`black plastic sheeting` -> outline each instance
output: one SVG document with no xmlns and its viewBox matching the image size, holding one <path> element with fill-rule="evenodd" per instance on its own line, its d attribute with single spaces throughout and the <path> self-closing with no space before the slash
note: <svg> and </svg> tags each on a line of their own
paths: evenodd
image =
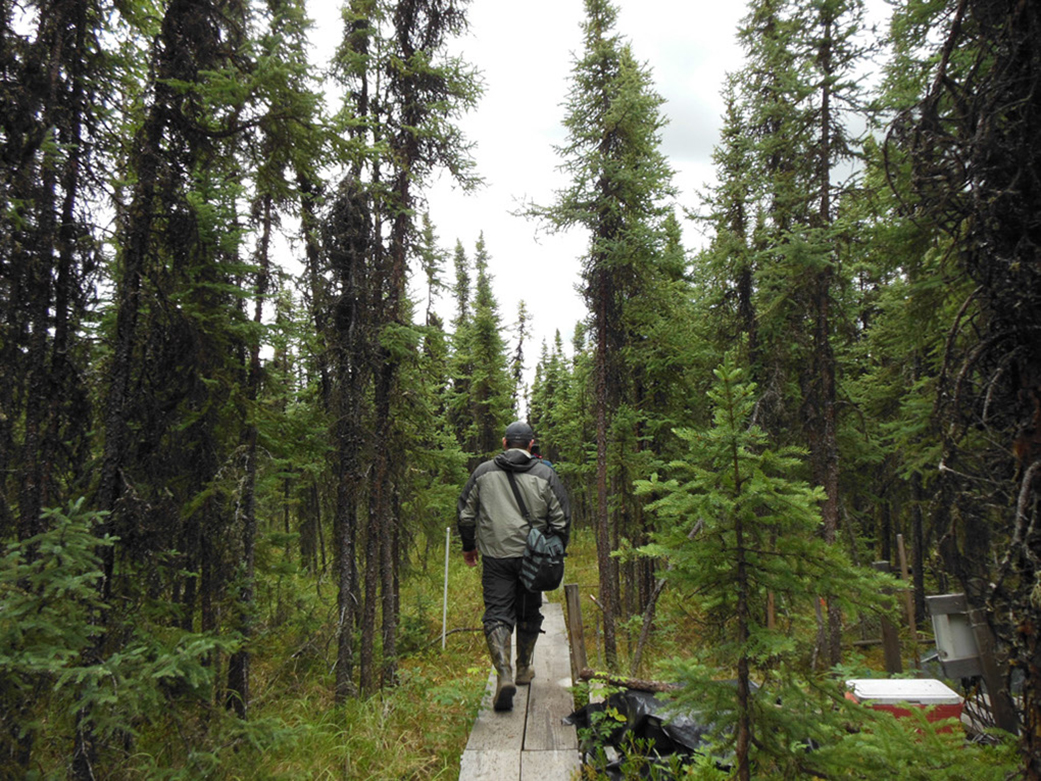
<svg viewBox="0 0 1041 781">
<path fill-rule="evenodd" d="M 651 766 L 658 768 L 655 777 L 661 778 L 664 769 L 677 760 L 682 764 L 689 763 L 692 756 L 704 753 L 726 736 L 709 720 L 696 713 L 677 711 L 675 704 L 659 698 L 651 693 L 633 690 L 625 690 L 611 695 L 603 702 L 590 704 L 572 713 L 564 721 L 580 730 L 610 723 L 616 726 L 598 740 L 594 737 L 584 737 L 581 748 L 587 758 L 597 745 L 609 746 L 617 750 L 631 751 L 634 746 L 644 746 L 648 763 L 644 776 L 652 774 Z M 621 766 L 625 757 L 620 757 L 607 765 L 606 771 L 609 779 L 622 779 Z M 713 760 L 720 769 L 729 769 L 732 756 L 717 756 Z M 594 715 L 612 708 L 624 721 L 609 717 L 599 720 Z"/>
</svg>

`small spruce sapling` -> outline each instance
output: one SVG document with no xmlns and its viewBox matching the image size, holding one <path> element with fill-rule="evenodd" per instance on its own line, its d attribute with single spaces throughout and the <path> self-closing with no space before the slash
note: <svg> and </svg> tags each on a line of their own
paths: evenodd
<svg viewBox="0 0 1041 781">
<path fill-rule="evenodd" d="M 714 407 L 713 426 L 705 431 L 678 429 L 675 433 L 687 446 L 686 458 L 670 463 L 668 480 L 657 475 L 636 484 L 639 494 L 653 499 L 648 508 L 659 518 L 654 542 L 640 552 L 670 562 L 666 576 L 704 619 L 706 648 L 698 652 L 702 661 L 676 660 L 669 673 L 684 685 L 676 705 L 704 713 L 726 738 L 725 763 L 732 763 L 738 778 L 749 778 L 753 761 L 759 768 L 803 765 L 805 742 L 813 738 L 819 718 L 806 718 L 807 708 L 777 707 L 778 695 L 803 697 L 808 688 L 799 684 L 813 676 L 800 670 L 813 647 L 815 607 L 825 593 L 846 611 L 876 610 L 892 604 L 881 592 L 891 582 L 868 569 L 856 568 L 838 546 L 826 544 L 820 535 L 822 491 L 795 477 L 805 472 L 803 452 L 794 449 L 770 450 L 764 432 L 751 422 L 756 400 L 755 389 L 730 355 L 715 372 L 716 382 L 708 397 Z M 766 618 L 771 594 L 779 617 L 771 626 Z M 838 687 L 831 687 L 825 699 L 837 697 Z"/>
</svg>

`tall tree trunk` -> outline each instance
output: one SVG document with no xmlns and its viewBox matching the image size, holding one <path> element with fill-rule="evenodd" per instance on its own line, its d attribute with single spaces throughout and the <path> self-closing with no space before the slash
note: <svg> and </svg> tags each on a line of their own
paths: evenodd
<svg viewBox="0 0 1041 781">
<path fill-rule="evenodd" d="M 126 445 L 125 411 L 130 389 L 140 304 L 140 293 L 154 216 L 154 207 L 163 125 L 154 111 L 146 121 L 137 141 L 135 190 L 127 214 L 121 266 L 115 299 L 116 318 L 104 422 L 104 442 L 96 503 L 100 510 L 109 512 L 113 510 L 121 492 L 120 476 Z M 106 555 L 106 581 L 111 579 L 112 553 Z"/>
<path fill-rule="evenodd" d="M 912 477 L 912 543 L 913 547 L 912 556 L 912 572 L 915 613 L 915 619 L 919 627 L 926 619 L 925 586 L 925 543 L 924 526 L 922 505 L 924 500 L 921 475 L 916 470 Z"/>
<path fill-rule="evenodd" d="M 47 368 L 47 336 L 50 330 L 49 311 L 51 296 L 50 278 L 53 266 L 53 250 L 50 245 L 54 232 L 54 178 L 51 166 L 46 166 L 45 182 L 46 202 L 39 204 L 37 247 L 30 254 L 29 261 L 30 339 L 27 357 L 28 395 L 29 402 L 25 405 L 21 479 L 19 494 L 19 537 L 23 540 L 42 532 L 41 517 L 43 484 L 42 443 L 44 414 L 48 407 L 49 387 Z"/>
<path fill-rule="evenodd" d="M 352 446 L 342 434 L 338 437 L 340 455 L 334 530 L 336 554 L 338 595 L 337 646 L 337 658 L 335 688 L 335 699 L 337 703 L 342 703 L 356 694 L 353 678 L 354 664 L 353 647 L 356 607 L 356 593 L 357 587 L 355 574 L 356 544 L 356 512 L 357 500 L 354 494 L 358 483 L 354 462 Z"/>
<path fill-rule="evenodd" d="M 115 330 L 111 343 L 112 354 L 108 376 L 103 423 L 104 439 L 95 504 L 99 510 L 113 515 L 122 490 L 122 472 L 127 446 L 126 408 L 129 400 L 140 309 L 140 293 L 152 228 L 163 125 L 154 109 L 149 115 L 135 141 L 134 168 L 136 175 L 134 191 L 126 216 L 121 267 L 115 294 Z M 96 748 L 88 711 L 77 711 L 71 773 L 79 781 L 91 781 L 95 778 Z M 102 549 L 103 576 L 100 587 L 104 601 L 112 596 L 115 548 L 109 546 Z M 99 632 L 91 654 L 83 661 L 87 663 L 100 661 L 104 632 Z M 112 520 L 106 520 L 98 531 L 102 535 L 113 532 Z"/>
<path fill-rule="evenodd" d="M 255 409 L 249 409 L 244 439 L 245 459 L 245 478 L 240 500 L 242 521 L 243 581 L 239 596 L 239 630 L 243 638 L 243 647 L 229 659 L 227 704 L 242 718 L 247 718 L 250 698 L 250 643 L 253 633 L 254 598 L 255 594 L 255 543 L 257 530 L 256 513 L 257 444 L 258 434 Z M 271 195 L 263 197 L 262 209 L 263 217 L 258 253 L 259 265 L 253 321 L 259 330 L 263 317 L 263 309 L 268 287 L 270 262 L 269 252 L 273 218 Z M 259 394 L 261 371 L 260 351 L 261 341 L 258 334 L 250 347 L 246 395 L 250 408 L 255 407 Z"/>
<path fill-rule="evenodd" d="M 247 718 L 250 699 L 250 644 L 253 634 L 255 551 L 256 525 L 255 502 L 257 435 L 255 425 L 250 425 L 246 433 L 245 452 L 245 478 L 240 501 L 241 505 L 240 511 L 242 519 L 243 573 L 236 609 L 239 614 L 236 622 L 242 638 L 242 647 L 229 658 L 225 705 L 243 719 Z"/>
<path fill-rule="evenodd" d="M 326 312 L 327 298 L 324 281 L 321 276 L 319 234 L 320 224 L 316 212 L 316 202 L 320 195 L 319 188 L 307 175 L 299 174 L 298 181 L 300 190 L 301 230 L 304 236 L 304 249 L 306 264 L 306 276 L 311 302 L 311 314 L 316 334 L 326 334 L 328 325 Z M 317 350 L 315 356 L 318 372 L 323 408 L 327 411 L 332 409 L 330 374 L 328 352 L 323 350 Z"/>
<path fill-rule="evenodd" d="M 375 639 L 377 623 L 377 607 L 379 600 L 380 568 L 381 557 L 380 552 L 381 535 L 377 525 L 378 502 L 370 495 L 369 508 L 369 521 L 365 536 L 365 557 L 364 586 L 359 663 L 360 671 L 360 688 L 363 695 L 371 694 L 375 689 Z"/>
<path fill-rule="evenodd" d="M 744 556 L 741 520 L 738 519 L 735 527 L 737 535 L 737 569 L 738 575 L 736 613 L 738 624 L 738 642 L 743 651 L 737 662 L 737 706 L 738 712 L 735 751 L 737 762 L 737 778 L 741 781 L 747 781 L 751 778 L 750 767 L 750 752 L 752 741 L 752 729 L 749 658 L 746 652 L 749 640 L 749 620 L 748 591 L 749 587 Z"/>
<path fill-rule="evenodd" d="M 820 449 L 815 460 L 818 468 L 817 478 L 824 489 L 826 494 L 822 509 L 825 540 L 831 544 L 838 544 L 839 504 L 839 466 L 835 404 L 835 373 L 834 356 L 830 345 L 829 334 L 828 301 L 830 297 L 830 283 L 822 280 L 819 292 L 821 298 L 815 342 L 816 356 L 818 360 L 818 380 L 821 385 L 821 430 L 818 445 Z M 841 663 L 841 640 L 842 616 L 837 601 L 828 599 L 828 651 L 831 665 Z"/>
<path fill-rule="evenodd" d="M 614 608 L 616 602 L 613 572 L 614 560 L 611 556 L 611 540 L 610 515 L 608 501 L 608 468 L 607 464 L 609 419 L 607 333 L 606 313 L 609 309 L 604 299 L 610 295 L 609 285 L 601 283 L 598 292 L 597 343 L 595 349 L 595 412 L 597 455 L 596 469 L 597 501 L 596 515 L 597 555 L 600 597 L 604 612 L 604 645 L 607 667 L 613 670 L 617 663 L 617 647 Z"/>
<path fill-rule="evenodd" d="M 382 683 L 389 683 L 388 674 L 394 678 L 394 621 L 392 601 L 393 558 L 390 501 L 391 483 L 389 453 L 391 434 L 391 399 L 395 370 L 394 362 L 385 354 L 381 371 L 377 374 L 375 408 L 374 461 L 370 483 L 371 491 L 369 530 L 370 543 L 367 548 L 366 567 L 366 620 L 363 643 L 370 647 L 369 669 L 363 691 L 370 694 L 376 679 L 372 649 L 377 631 L 376 604 L 380 602 L 382 615 L 381 631 L 383 643 L 390 642 L 390 647 L 383 647 L 383 664 L 379 676 Z"/>
<path fill-rule="evenodd" d="M 892 501 L 886 498 L 881 501 L 879 511 L 881 515 L 880 522 L 879 537 L 880 551 L 879 555 L 881 560 L 888 561 L 893 561 L 892 542 L 894 536 L 893 532 L 892 513 Z"/>
<path fill-rule="evenodd" d="M 353 177 L 344 182 L 332 205 L 331 215 L 323 227 L 325 249 L 334 276 L 335 298 L 326 294 L 317 250 L 308 256 L 315 321 L 320 324 L 329 344 L 330 364 L 336 375 L 326 380 L 326 403 L 334 424 L 335 445 L 334 470 L 337 474 L 333 530 L 338 593 L 338 637 L 335 694 L 338 703 L 354 695 L 354 631 L 375 624 L 374 601 L 367 596 L 374 591 L 366 570 L 366 595 L 360 611 L 360 584 L 357 564 L 362 475 L 361 458 L 366 439 L 363 416 L 372 367 L 371 362 L 375 298 L 373 279 L 377 278 L 373 256 L 379 252 L 378 232 L 374 233 L 368 199 Z M 362 690 L 372 686 L 372 646 L 363 630 L 359 658 Z M 374 561 L 376 539 L 370 526 L 365 535 L 367 561 Z M 324 570 L 324 549 L 322 529 L 316 518 L 314 527 Z"/>
<path fill-rule="evenodd" d="M 830 334 L 831 327 L 830 306 L 834 273 L 829 256 L 823 269 L 815 275 L 812 302 L 814 317 L 812 369 L 815 375 L 809 380 L 814 392 L 809 400 L 811 412 L 811 448 L 815 482 L 825 490 L 822 512 L 825 541 L 836 545 L 839 522 L 839 467 L 836 410 L 835 363 Z M 832 39 L 833 20 L 830 10 L 825 7 L 821 9 L 822 39 L 818 61 L 822 74 L 818 176 L 820 194 L 817 227 L 824 230 L 832 225 L 831 205 L 832 117 L 831 109 Z M 828 599 L 828 655 L 833 666 L 841 662 L 841 613 L 837 603 Z"/>
<path fill-rule="evenodd" d="M 379 502 L 379 525 L 381 558 L 383 662 L 380 681 L 386 686 L 394 685 L 397 678 L 397 630 L 398 612 L 396 596 L 397 568 L 395 536 L 393 464 L 392 460 L 393 434 L 391 398 L 395 395 L 399 368 L 397 359 L 385 354 L 376 390 L 377 427 L 376 452 L 376 491 Z M 392 223 L 390 241 L 389 291 L 385 324 L 396 324 L 400 322 L 406 287 L 408 237 L 411 222 L 408 211 L 411 207 L 410 174 L 407 167 L 397 175 L 395 187 L 397 212 Z M 407 135 L 404 149 L 406 161 L 417 159 L 418 153 L 414 139 Z M 396 453 L 397 459 L 403 458 L 404 453 Z"/>
</svg>

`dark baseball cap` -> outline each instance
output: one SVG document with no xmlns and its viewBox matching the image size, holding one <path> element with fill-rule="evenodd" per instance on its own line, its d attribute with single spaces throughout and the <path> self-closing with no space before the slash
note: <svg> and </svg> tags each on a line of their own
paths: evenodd
<svg viewBox="0 0 1041 781">
<path fill-rule="evenodd" d="M 503 438 L 510 442 L 518 442 L 522 441 L 525 443 L 532 441 L 535 437 L 534 431 L 530 425 L 523 421 L 518 420 L 511 423 L 507 426 Z"/>
</svg>

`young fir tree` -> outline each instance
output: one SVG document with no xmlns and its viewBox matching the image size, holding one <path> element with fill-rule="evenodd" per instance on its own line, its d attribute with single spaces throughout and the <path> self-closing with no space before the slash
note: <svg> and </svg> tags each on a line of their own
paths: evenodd
<svg viewBox="0 0 1041 781">
<path fill-rule="evenodd" d="M 471 304 L 472 292 L 471 264 L 461 241 L 457 240 L 453 256 L 455 279 L 452 289 L 456 307 L 456 314 L 452 321 L 452 330 L 450 339 L 449 378 L 450 384 L 446 392 L 446 405 L 448 409 L 448 419 L 456 439 L 462 449 L 471 454 L 471 466 L 475 465 L 476 444 L 473 440 L 469 428 L 470 419 L 469 410 L 470 382 L 473 371 L 472 340 L 473 330 L 471 326 L 473 315 Z"/>
<path fill-rule="evenodd" d="M 83 775 L 96 778 L 104 767 L 117 775 L 128 772 L 128 756 L 137 752 L 137 741 L 150 733 L 166 735 L 171 723 L 182 728 L 197 723 L 198 708 L 212 708 L 219 669 L 213 660 L 236 644 L 232 638 L 180 630 L 155 622 L 156 609 L 140 609 L 125 619 L 118 648 L 100 656 L 97 647 L 98 616 L 115 613 L 119 606 L 103 601 L 99 584 L 104 579 L 103 549 L 117 542 L 100 532 L 102 516 L 87 509 L 83 497 L 61 510 L 46 509 L 43 517 L 44 533 L 6 545 L 0 558 L 0 612 L 6 617 L 0 628 L 3 662 L 0 666 L 0 777 L 29 778 L 39 772 L 67 774 L 69 767 L 56 743 L 74 720 L 99 748 Z M 205 736 L 197 735 L 187 738 L 194 748 L 205 742 Z"/>
<path fill-rule="evenodd" d="M 583 268 L 584 294 L 589 308 L 594 349 L 593 403 L 595 412 L 597 509 L 596 523 L 600 595 L 605 613 L 604 647 L 609 666 L 615 666 L 617 654 L 616 623 L 620 610 L 618 571 L 610 552 L 617 546 L 619 515 L 612 520 L 610 465 L 615 416 L 620 404 L 628 400 L 625 384 L 633 332 L 625 318 L 625 302 L 647 293 L 656 284 L 654 259 L 663 247 L 664 200 L 671 194 L 671 172 L 659 148 L 659 132 L 665 121 L 659 111 L 663 100 L 653 89 L 649 72 L 635 58 L 629 46 L 613 32 L 618 10 L 606 0 L 585 0 L 584 51 L 574 64 L 572 83 L 566 106 L 567 142 L 557 150 L 572 181 L 549 207 L 530 207 L 529 212 L 559 230 L 579 226 L 589 232 L 589 250 Z"/>
<path fill-rule="evenodd" d="M 489 270 L 490 259 L 482 233 L 479 237 L 475 250 L 476 281 L 473 312 L 471 320 L 470 352 L 472 361 L 472 370 L 469 380 L 472 436 L 478 447 L 476 454 L 483 458 L 490 457 L 500 450 L 504 422 L 517 417 L 513 402 L 516 390 L 509 364 L 499 307 L 492 289 L 493 278 Z M 516 302 L 519 313 L 522 302 Z"/>
<path fill-rule="evenodd" d="M 715 373 L 717 382 L 708 395 L 714 409 L 712 427 L 706 431 L 676 429 L 688 452 L 668 466 L 668 480 L 655 475 L 636 484 L 640 495 L 656 497 L 648 507 L 661 521 L 654 543 L 641 549 L 647 555 L 664 558 L 671 565 L 665 576 L 685 597 L 708 633 L 695 661 L 678 661 L 670 667 L 683 686 L 677 702 L 711 715 L 720 736 L 730 733 L 737 779 L 750 779 L 753 765 L 762 769 L 799 765 L 802 749 L 794 744 L 812 735 L 798 732 L 807 725 L 799 716 L 786 717 L 774 704 L 782 690 L 788 698 L 784 710 L 794 708 L 798 687 L 793 676 L 810 654 L 814 608 L 823 592 L 852 611 L 880 604 L 880 579 L 870 570 L 859 570 L 838 548 L 819 537 L 821 490 L 789 476 L 798 471 L 804 453 L 790 449 L 770 450 L 763 429 L 749 424 L 756 402 L 756 387 L 745 380 L 745 374 L 729 356 Z M 781 618 L 774 627 L 767 622 L 767 599 L 777 594 Z M 736 673 L 736 684 L 725 679 Z"/>
</svg>

